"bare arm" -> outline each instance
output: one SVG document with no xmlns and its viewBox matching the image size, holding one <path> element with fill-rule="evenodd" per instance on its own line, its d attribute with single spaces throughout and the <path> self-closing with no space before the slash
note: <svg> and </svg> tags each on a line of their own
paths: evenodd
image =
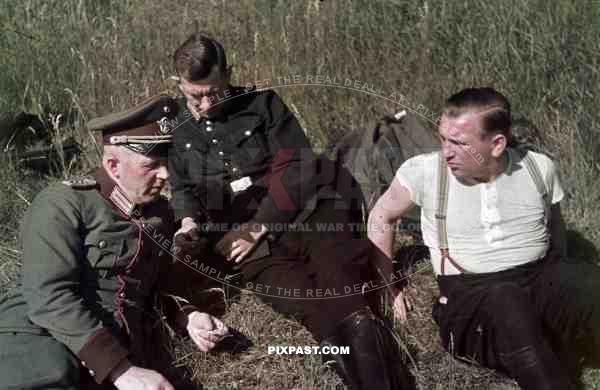
<svg viewBox="0 0 600 390">
<path fill-rule="evenodd" d="M 378 199 L 369 216 L 368 223 L 368 237 L 376 248 L 372 260 L 379 274 L 384 276 L 387 281 L 393 272 L 392 261 L 393 254 L 392 253 L 394 238 L 394 224 L 407 212 L 415 205 L 411 200 L 410 191 L 402 185 L 398 179 L 394 178 L 388 190 Z"/>
</svg>

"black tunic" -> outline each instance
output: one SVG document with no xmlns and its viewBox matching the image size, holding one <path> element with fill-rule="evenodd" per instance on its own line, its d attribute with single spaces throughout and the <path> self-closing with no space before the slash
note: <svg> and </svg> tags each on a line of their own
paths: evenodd
<svg viewBox="0 0 600 390">
<path fill-rule="evenodd" d="M 227 104 L 215 118 L 195 120 L 187 110 L 185 98 L 180 100 L 180 113 L 173 135 L 173 146 L 169 155 L 169 164 L 174 208 L 177 218 L 190 217 L 201 223 L 211 222 L 213 244 L 232 224 L 245 222 L 262 223 L 269 229 L 267 255 L 242 265 L 243 287 L 261 285 L 255 292 L 278 311 L 299 316 L 318 340 L 332 333 L 337 323 L 350 314 L 368 305 L 362 294 L 343 294 L 368 279 L 368 241 L 361 239 L 357 227 L 359 221 L 347 198 L 340 195 L 340 176 L 331 160 L 314 154 L 304 133 L 294 116 L 275 92 L 232 88 L 232 98 L 222 104 Z M 334 228 L 319 231 L 318 224 Z M 291 228 L 300 224 L 304 228 L 299 231 Z M 215 263 L 226 263 L 218 255 Z M 350 184 L 341 179 L 343 187 Z"/>
</svg>

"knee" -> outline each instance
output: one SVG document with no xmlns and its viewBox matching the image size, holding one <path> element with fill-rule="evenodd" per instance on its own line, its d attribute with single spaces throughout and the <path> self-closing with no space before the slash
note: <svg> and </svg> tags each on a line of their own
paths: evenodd
<svg viewBox="0 0 600 390">
<path fill-rule="evenodd" d="M 62 344 L 53 339 L 49 339 L 46 358 L 44 360 L 48 366 L 49 381 L 50 380 L 58 385 L 69 387 L 73 384 L 77 384 L 79 381 L 81 370 L 78 359 Z"/>
<path fill-rule="evenodd" d="M 45 336 L 19 335 L 14 336 L 10 343 L 10 351 L 4 351 L 1 355 L 3 368 L 10 371 L 0 379 L 0 383 L 10 378 L 10 382 L 17 388 L 76 388 L 80 377 L 80 371 L 79 362 L 69 350 L 62 344 L 50 337 Z M 0 373 L 4 374 L 4 370 L 0 368 Z"/>
<path fill-rule="evenodd" d="M 500 352 L 499 357 L 500 361 L 511 373 L 519 370 L 526 370 L 539 364 L 540 362 L 540 357 L 538 351 L 533 346 L 529 345 L 509 352 Z"/>
</svg>

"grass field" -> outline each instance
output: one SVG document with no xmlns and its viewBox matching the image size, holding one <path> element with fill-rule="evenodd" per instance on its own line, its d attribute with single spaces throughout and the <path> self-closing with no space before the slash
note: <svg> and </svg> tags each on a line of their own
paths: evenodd
<svg viewBox="0 0 600 390">
<path fill-rule="evenodd" d="M 369 0 L 255 0 L 151 1 L 131 0 L 0 0 L 0 112 L 23 110 L 43 116 L 62 112 L 65 125 L 50 130 L 56 140 L 72 134 L 86 146 L 86 157 L 49 177 L 39 177 L 18 168 L 9 154 L 3 155 L 0 173 L 0 276 L 1 292 L 14 282 L 20 259 L 17 231 L 20 217 L 35 193 L 48 181 L 84 172 L 99 162 L 96 146 L 84 126 L 89 118 L 127 107 L 163 89 L 175 93 L 171 53 L 192 31 L 206 31 L 221 39 L 228 51 L 236 84 L 256 83 L 276 88 L 299 118 L 315 147 L 327 147 L 341 137 L 347 129 L 369 129 L 382 114 L 409 108 L 428 122 L 436 119 L 445 97 L 466 86 L 491 85 L 509 96 L 515 112 L 528 118 L 543 134 L 541 148 L 557 160 L 567 194 L 563 207 L 570 234 L 571 256 L 596 259 L 600 242 L 600 162 L 600 99 L 595 90 L 600 84 L 600 2 L 571 0 L 441 1 Z M 341 387 L 338 378 L 322 366 L 317 356 L 266 356 L 267 344 L 308 344 L 311 338 L 305 330 L 244 294 L 241 303 L 233 303 L 225 319 L 241 331 L 255 344 L 248 351 L 234 356 L 227 354 L 203 355 L 181 347 L 178 363 L 191 365 L 206 388 L 255 389 L 321 389 Z M 442 352 L 429 311 L 436 288 L 430 271 L 415 276 L 410 284 L 418 304 L 406 327 L 400 330 L 418 362 L 414 371 L 421 389 L 514 389 L 514 383 L 490 372 L 455 362 Z M 586 373 L 587 389 L 600 388 L 600 373 Z"/>
</svg>

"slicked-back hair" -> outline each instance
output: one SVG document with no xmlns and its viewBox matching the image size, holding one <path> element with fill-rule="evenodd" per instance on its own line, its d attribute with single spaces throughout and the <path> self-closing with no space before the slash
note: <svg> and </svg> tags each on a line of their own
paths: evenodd
<svg viewBox="0 0 600 390">
<path fill-rule="evenodd" d="M 510 104 L 507 98 L 499 92 L 492 88 L 488 87 L 482 88 L 470 88 L 464 89 L 448 98 L 444 107 L 443 114 L 451 118 L 456 118 L 467 113 L 476 113 L 481 115 L 481 136 L 485 137 L 490 135 L 501 134 L 510 139 L 511 135 L 511 111 Z"/>
<path fill-rule="evenodd" d="M 208 77 L 216 66 L 219 71 L 224 75 L 228 70 L 226 56 L 223 46 L 217 41 L 209 36 L 202 33 L 195 33 L 186 39 L 186 41 L 177 48 L 173 56 L 175 68 L 179 76 L 184 78 L 189 81 L 199 81 Z"/>
</svg>

